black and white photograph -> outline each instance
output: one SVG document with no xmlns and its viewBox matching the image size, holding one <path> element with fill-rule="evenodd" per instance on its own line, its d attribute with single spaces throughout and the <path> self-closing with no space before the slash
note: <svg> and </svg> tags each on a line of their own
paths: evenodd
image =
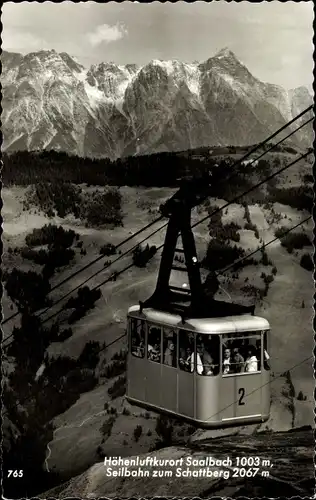
<svg viewBox="0 0 316 500">
<path fill-rule="evenodd" d="M 312 1 L 214 1 L 206 2 L 102 2 L 4 2 L 1 9 L 2 35 L 1 71 L 2 193 L 2 492 L 6 499 L 127 498 L 244 498 L 313 497 L 315 492 L 314 440 L 314 222 L 313 218 L 314 168 L 314 5 Z"/>
</svg>

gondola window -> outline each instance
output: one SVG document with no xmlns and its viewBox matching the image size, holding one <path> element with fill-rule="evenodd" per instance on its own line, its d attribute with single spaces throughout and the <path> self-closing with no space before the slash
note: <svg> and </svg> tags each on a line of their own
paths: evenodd
<svg viewBox="0 0 316 500">
<path fill-rule="evenodd" d="M 233 337 L 230 335 L 224 335 L 222 338 L 222 376 L 243 373 L 257 373 L 261 371 L 261 336 L 260 332 L 245 332 Z"/>
<path fill-rule="evenodd" d="M 193 373 L 194 369 L 194 334 L 185 330 L 179 330 L 179 352 L 178 365 L 180 370 Z"/>
<path fill-rule="evenodd" d="M 268 350 L 268 338 L 267 331 L 263 331 L 263 355 L 264 369 L 266 370 L 270 370 L 270 356 Z"/>
<path fill-rule="evenodd" d="M 176 331 L 167 327 L 163 327 L 163 363 L 168 366 L 176 368 L 177 366 L 177 335 Z"/>
<path fill-rule="evenodd" d="M 130 327 L 131 329 L 131 352 L 134 357 L 144 358 L 145 350 L 145 322 L 141 320 L 137 319 L 131 319 Z"/>
<path fill-rule="evenodd" d="M 161 329 L 160 327 L 152 326 L 148 325 L 148 335 L 147 354 L 148 360 L 158 363 L 162 362 L 161 361 Z"/>
<path fill-rule="evenodd" d="M 219 371 L 219 364 L 220 342 L 218 335 L 197 335 L 196 352 L 196 372 L 200 375 L 209 376 L 213 376 L 218 375 Z"/>
</svg>

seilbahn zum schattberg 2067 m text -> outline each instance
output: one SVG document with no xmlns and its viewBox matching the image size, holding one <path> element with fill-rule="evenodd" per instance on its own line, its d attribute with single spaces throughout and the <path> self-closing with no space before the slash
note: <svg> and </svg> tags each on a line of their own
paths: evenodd
<svg viewBox="0 0 316 500">
<path fill-rule="evenodd" d="M 261 470 L 262 466 L 270 468 L 273 467 L 269 460 L 265 460 L 260 457 L 236 457 L 232 458 L 228 456 L 222 459 L 206 456 L 199 458 L 187 457 L 183 457 L 175 459 L 166 459 L 153 457 L 139 458 L 105 457 L 104 462 L 107 477 L 185 477 L 183 478 L 194 477 L 219 478 L 227 479 L 230 477 L 253 477 L 258 474 L 264 476 L 268 476 L 270 472 Z"/>
</svg>

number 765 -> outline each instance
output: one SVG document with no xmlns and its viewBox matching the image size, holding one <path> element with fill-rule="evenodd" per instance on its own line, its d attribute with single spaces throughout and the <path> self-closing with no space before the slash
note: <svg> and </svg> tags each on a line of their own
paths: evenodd
<svg viewBox="0 0 316 500">
<path fill-rule="evenodd" d="M 7 476 L 8 478 L 12 476 L 12 477 L 16 478 L 20 477 L 19 478 L 23 477 L 23 470 L 8 470 L 8 476 Z"/>
</svg>

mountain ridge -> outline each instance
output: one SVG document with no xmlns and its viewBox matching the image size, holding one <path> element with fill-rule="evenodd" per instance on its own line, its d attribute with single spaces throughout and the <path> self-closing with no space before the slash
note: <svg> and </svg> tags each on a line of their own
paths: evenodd
<svg viewBox="0 0 316 500">
<path fill-rule="evenodd" d="M 130 155 L 182 150 L 190 148 L 213 145 L 242 145 L 261 141 L 313 102 L 307 88 L 301 87 L 288 91 L 277 85 L 262 82 L 253 76 L 230 49 L 225 48 L 202 63 L 187 63 L 176 60 L 166 61 L 154 59 L 143 66 L 130 64 L 118 65 L 112 62 L 103 62 L 86 68 L 64 51 L 58 54 L 55 50 L 32 52 L 25 55 L 2 51 L 3 124 L 3 151 L 54 149 L 82 156 L 117 158 Z M 310 145 L 313 135 L 312 126 L 298 134 L 298 142 Z"/>
</svg>

